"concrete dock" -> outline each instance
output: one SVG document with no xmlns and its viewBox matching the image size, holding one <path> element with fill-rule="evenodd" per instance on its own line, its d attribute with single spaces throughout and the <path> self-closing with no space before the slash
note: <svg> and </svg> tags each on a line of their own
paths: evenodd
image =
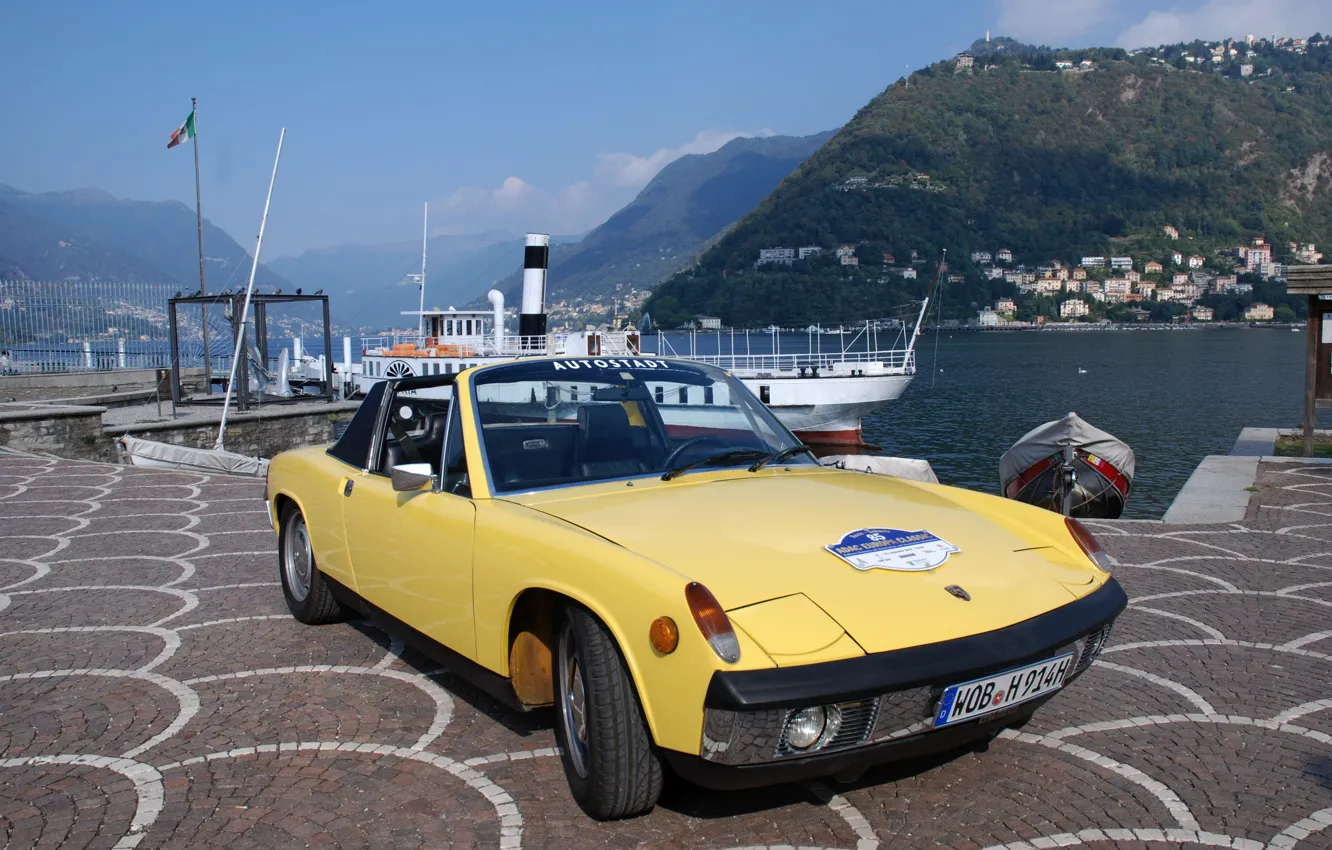
<svg viewBox="0 0 1332 850">
<path fill-rule="evenodd" d="M 7 847 L 293 847 L 729 847 L 920 848 L 1147 847 L 1332 848 L 1332 465 L 1257 461 L 1242 511 L 1222 524 L 1094 523 L 1132 600 L 1101 662 L 1048 704 L 1022 732 L 1008 732 L 987 751 L 874 770 L 850 785 L 816 782 L 741 793 L 704 792 L 676 782 L 650 816 L 600 825 L 585 818 L 569 797 L 547 713 L 510 713 L 361 621 L 311 628 L 296 623 L 285 610 L 259 481 L 144 470 L 0 451 L 0 845 Z"/>
</svg>

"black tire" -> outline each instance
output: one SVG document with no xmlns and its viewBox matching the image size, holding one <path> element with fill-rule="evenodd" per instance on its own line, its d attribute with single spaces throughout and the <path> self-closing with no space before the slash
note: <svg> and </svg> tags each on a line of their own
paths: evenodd
<svg viewBox="0 0 1332 850">
<path fill-rule="evenodd" d="M 341 619 L 343 612 L 315 561 L 303 515 L 295 504 L 288 504 L 281 513 L 278 553 L 279 571 L 284 597 L 293 616 L 300 622 L 311 625 L 325 624 Z"/>
<path fill-rule="evenodd" d="M 569 605 L 559 629 L 556 653 L 556 737 L 561 749 L 561 757 L 573 797 L 588 815 L 600 821 L 627 818 L 648 813 L 656 804 L 663 786 L 663 767 L 646 724 L 630 673 L 612 635 L 596 617 L 580 606 Z M 580 738 L 574 694 L 581 679 L 582 730 Z"/>
</svg>

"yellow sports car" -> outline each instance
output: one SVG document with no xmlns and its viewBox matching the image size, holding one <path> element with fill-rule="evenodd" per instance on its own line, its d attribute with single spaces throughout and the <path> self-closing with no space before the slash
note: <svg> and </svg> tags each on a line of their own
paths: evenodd
<svg viewBox="0 0 1332 850">
<path fill-rule="evenodd" d="M 523 709 L 555 705 L 557 738 L 573 796 L 589 815 L 602 819 L 632 816 L 655 806 L 667 768 L 702 786 L 736 788 L 822 775 L 853 777 L 870 764 L 985 743 L 1005 728 L 1019 725 L 1096 659 L 1126 599 L 1095 539 L 1078 522 L 1023 504 L 960 489 L 822 467 L 740 382 L 720 369 L 694 362 L 644 357 L 557 359 L 543 356 L 476 368 L 458 374 L 377 382 L 336 444 L 282 453 L 270 465 L 266 496 L 278 536 L 281 583 L 291 611 L 302 623 L 326 623 L 348 612 L 373 618 L 499 699 Z"/>
</svg>

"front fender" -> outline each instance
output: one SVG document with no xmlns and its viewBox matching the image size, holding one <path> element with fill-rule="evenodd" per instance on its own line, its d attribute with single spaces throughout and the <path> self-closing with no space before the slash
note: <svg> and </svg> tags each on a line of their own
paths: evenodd
<svg viewBox="0 0 1332 850">
<path fill-rule="evenodd" d="M 309 530 L 312 548 L 320 570 L 353 591 L 357 587 L 351 565 L 345 537 L 342 487 L 347 479 L 357 477 L 359 472 L 326 454 L 323 447 L 316 447 L 282 452 L 270 462 L 268 481 L 268 496 L 272 499 L 274 529 L 280 533 L 280 517 L 277 510 L 277 502 L 281 497 L 293 501 L 302 512 Z"/>
<path fill-rule="evenodd" d="M 684 597 L 688 577 L 567 522 L 528 508 L 501 500 L 477 501 L 474 583 L 477 659 L 483 666 L 508 676 L 508 643 L 515 602 L 525 590 L 536 588 L 558 593 L 586 607 L 606 625 L 619 646 L 635 684 L 649 727 L 658 746 L 698 754 L 701 745 L 704 697 L 714 670 L 766 669 L 775 666 L 755 642 L 737 628 L 742 658 L 734 666 L 717 658 L 697 628 Z M 657 651 L 649 641 L 649 625 L 661 615 L 674 619 L 681 635 L 678 648 L 667 656 Z"/>
</svg>

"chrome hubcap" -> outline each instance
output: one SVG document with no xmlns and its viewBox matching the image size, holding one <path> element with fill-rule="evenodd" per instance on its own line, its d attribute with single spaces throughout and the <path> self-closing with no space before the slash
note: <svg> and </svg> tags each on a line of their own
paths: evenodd
<svg viewBox="0 0 1332 850">
<path fill-rule="evenodd" d="M 561 634 L 560 651 L 560 692 L 563 696 L 560 716 L 569 750 L 568 754 L 572 765 L 578 776 L 585 778 L 587 774 L 587 746 L 586 691 L 584 679 L 573 644 L 572 628 L 567 624 Z"/>
<path fill-rule="evenodd" d="M 309 594 L 313 559 L 309 539 L 308 531 L 303 517 L 298 514 L 293 516 L 287 531 L 284 552 L 284 571 L 289 592 L 295 601 L 303 602 Z"/>
</svg>

